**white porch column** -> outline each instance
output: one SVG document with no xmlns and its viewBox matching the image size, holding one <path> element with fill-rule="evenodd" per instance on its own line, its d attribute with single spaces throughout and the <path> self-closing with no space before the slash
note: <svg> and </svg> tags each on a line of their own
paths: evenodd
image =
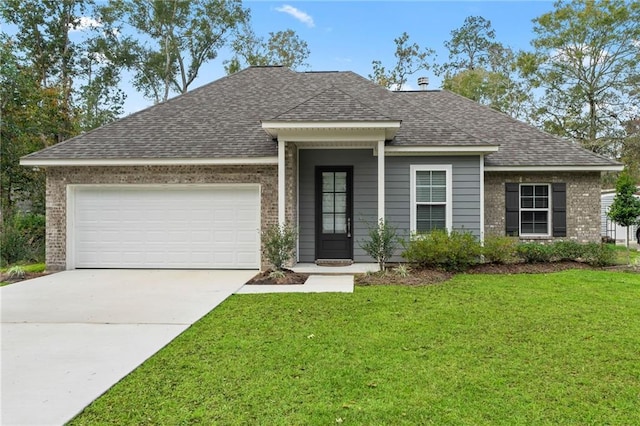
<svg viewBox="0 0 640 426">
<path fill-rule="evenodd" d="M 382 140 L 378 142 L 377 146 L 378 160 L 378 221 L 385 218 L 385 142 L 386 141 Z"/>
<path fill-rule="evenodd" d="M 286 144 L 285 140 L 278 139 L 278 210 L 278 224 L 282 226 L 286 221 L 286 207 L 285 200 L 286 196 L 285 183 L 285 158 Z"/>
</svg>

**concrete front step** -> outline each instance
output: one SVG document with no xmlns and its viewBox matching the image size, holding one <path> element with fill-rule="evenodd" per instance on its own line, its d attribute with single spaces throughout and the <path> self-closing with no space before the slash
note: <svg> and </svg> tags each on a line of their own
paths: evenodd
<svg viewBox="0 0 640 426">
<path fill-rule="evenodd" d="M 346 266 L 321 266 L 311 263 L 299 263 L 290 269 L 298 273 L 302 273 L 318 275 L 335 275 L 354 274 L 372 272 L 379 272 L 379 267 L 377 263 L 356 263 Z"/>
</svg>

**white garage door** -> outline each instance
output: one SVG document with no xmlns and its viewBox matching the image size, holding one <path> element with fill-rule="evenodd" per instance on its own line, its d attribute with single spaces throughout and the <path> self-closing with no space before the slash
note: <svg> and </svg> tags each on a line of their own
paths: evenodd
<svg viewBox="0 0 640 426">
<path fill-rule="evenodd" d="M 73 215 L 70 219 L 71 234 L 69 239 L 73 268 L 216 268 L 258 269 L 260 265 L 260 240 L 259 236 L 260 218 L 260 195 L 257 185 L 203 186 L 179 185 L 158 187 L 137 185 L 125 185 L 105 187 L 74 187 L 69 203 L 73 205 Z"/>
</svg>

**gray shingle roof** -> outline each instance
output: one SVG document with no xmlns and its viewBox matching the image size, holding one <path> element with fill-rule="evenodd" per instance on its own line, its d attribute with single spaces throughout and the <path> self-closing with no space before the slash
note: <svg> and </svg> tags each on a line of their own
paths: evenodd
<svg viewBox="0 0 640 426">
<path fill-rule="evenodd" d="M 261 127 L 261 120 L 320 121 L 357 121 L 402 120 L 402 125 L 389 145 L 468 146 L 500 145 L 500 150 L 486 157 L 486 165 L 611 165 L 617 163 L 584 150 L 459 96 L 446 92 L 431 91 L 413 92 L 391 92 L 352 72 L 295 72 L 283 67 L 251 67 L 77 137 L 24 157 L 31 160 L 46 159 L 202 159 L 270 157 L 277 155 L 277 145 Z"/>
<path fill-rule="evenodd" d="M 532 126 L 514 119 L 504 114 L 448 91 L 416 91 L 414 92 L 397 92 L 401 96 L 420 106 L 427 108 L 434 114 L 459 128 L 472 133 L 488 143 L 500 146 L 499 151 L 485 156 L 485 166 L 575 166 L 598 165 L 619 165 L 617 162 L 584 149 L 575 144 L 539 130 Z"/>
<path fill-rule="evenodd" d="M 314 95 L 300 104 L 285 112 L 273 117 L 274 120 L 295 121 L 380 121 L 393 120 L 393 118 L 387 116 L 364 104 L 360 101 L 332 85 L 331 87 Z"/>
</svg>

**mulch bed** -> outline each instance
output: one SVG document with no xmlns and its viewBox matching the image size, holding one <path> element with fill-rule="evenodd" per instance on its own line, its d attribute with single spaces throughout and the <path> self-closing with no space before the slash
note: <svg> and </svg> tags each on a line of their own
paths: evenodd
<svg viewBox="0 0 640 426">
<path fill-rule="evenodd" d="M 385 274 L 378 273 L 360 274 L 355 275 L 355 285 L 399 285 L 414 286 L 436 284 L 446 281 L 453 277 L 456 273 L 432 269 L 411 269 L 406 277 L 400 276 L 393 272 L 393 269 L 388 269 Z"/>
<path fill-rule="evenodd" d="M 296 285 L 304 284 L 310 274 L 297 273 L 288 269 L 282 271 L 285 273 L 284 277 L 279 278 L 275 278 L 269 277 L 272 271 L 270 270 L 265 271 L 258 274 L 251 279 L 245 284 L 252 285 L 291 285 L 298 284 Z"/>
<path fill-rule="evenodd" d="M 411 268 L 408 277 L 403 277 L 393 272 L 393 267 L 388 269 L 386 274 L 375 273 L 369 274 L 359 274 L 355 276 L 355 283 L 358 285 L 404 285 L 408 286 L 429 285 L 441 283 L 450 279 L 457 273 L 449 272 L 436 269 L 421 269 Z M 507 264 L 503 265 L 497 264 L 484 264 L 476 265 L 468 269 L 465 273 L 470 274 L 527 274 L 550 273 L 573 269 L 595 269 L 588 265 L 577 262 L 554 262 L 552 263 L 529 264 L 521 263 Z"/>
</svg>

